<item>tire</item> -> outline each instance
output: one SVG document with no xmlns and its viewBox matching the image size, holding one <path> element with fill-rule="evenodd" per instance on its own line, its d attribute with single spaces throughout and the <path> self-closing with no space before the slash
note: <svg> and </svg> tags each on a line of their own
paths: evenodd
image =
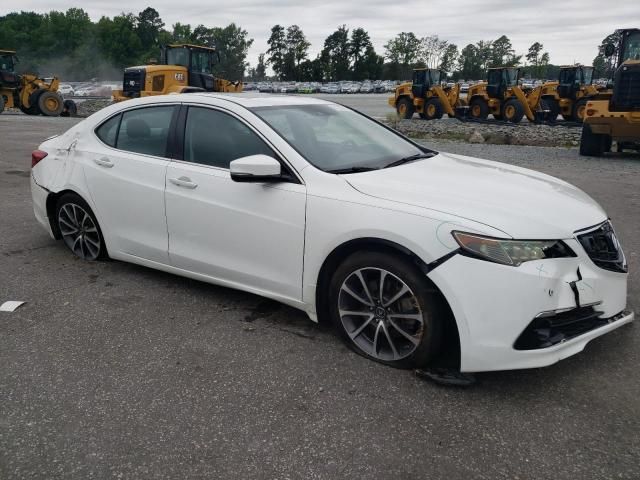
<svg viewBox="0 0 640 480">
<path fill-rule="evenodd" d="M 89 206 L 81 197 L 74 193 L 66 193 L 59 198 L 56 205 L 55 216 L 56 227 L 67 247 L 75 255 L 87 261 L 93 261 L 103 259 L 108 257 L 106 246 L 100 227 L 94 214 Z"/>
<path fill-rule="evenodd" d="M 77 107 L 76 103 L 72 100 L 64 100 L 64 101 L 63 105 L 64 109 L 60 116 L 67 117 L 75 117 L 77 114 Z"/>
<path fill-rule="evenodd" d="M 572 110 L 572 120 L 581 123 L 583 122 L 585 114 L 587 101 L 586 99 L 581 99 L 574 103 Z"/>
<path fill-rule="evenodd" d="M 398 368 L 412 368 L 426 365 L 438 352 L 441 337 L 443 308 L 438 296 L 415 265 L 400 256 L 380 252 L 365 251 L 355 253 L 346 259 L 336 270 L 331 279 L 328 292 L 330 317 L 334 326 L 347 345 L 357 353 L 375 361 Z M 381 279 L 383 284 L 382 300 L 378 293 Z M 399 298 L 393 300 L 404 288 L 408 289 Z M 363 289 L 366 282 L 369 294 Z M 359 312 L 352 315 L 344 312 Z"/>
<path fill-rule="evenodd" d="M 441 119 L 443 115 L 443 110 L 441 102 L 438 98 L 431 98 L 425 103 L 423 111 L 422 118 L 429 120 L 437 119 Z"/>
<path fill-rule="evenodd" d="M 548 110 L 547 120 L 555 124 L 560 113 L 560 107 L 558 101 L 551 97 L 547 97 L 549 98 L 544 98 L 539 102 L 543 110 Z"/>
<path fill-rule="evenodd" d="M 407 97 L 403 97 L 399 99 L 396 105 L 397 114 L 403 119 L 411 119 L 415 113 L 415 109 L 413 104 L 411 100 Z"/>
<path fill-rule="evenodd" d="M 38 107 L 38 100 L 41 93 L 43 93 L 43 90 L 37 90 L 31 93 L 29 97 L 30 107 L 26 107 L 22 104 L 19 105 L 19 109 L 24 113 L 28 115 L 38 115 L 41 113 Z"/>
<path fill-rule="evenodd" d="M 501 110 L 501 114 L 503 119 L 509 122 L 514 123 L 519 123 L 522 119 L 524 115 L 524 110 L 521 103 L 516 99 L 510 99 L 503 103 Z"/>
<path fill-rule="evenodd" d="M 483 119 L 483 120 L 487 118 L 489 113 L 489 108 L 488 104 L 484 98 L 480 97 L 475 97 L 477 98 L 472 99 L 469 105 L 469 111 L 472 118 L 479 119 Z"/>
<path fill-rule="evenodd" d="M 608 135 L 600 134 L 595 134 L 591 132 L 591 127 L 587 124 L 583 124 L 579 153 L 583 156 L 593 156 L 597 157 L 602 156 L 606 149 L 607 143 L 607 139 L 611 140 Z M 610 150 L 610 143 L 609 148 Z"/>
<path fill-rule="evenodd" d="M 62 112 L 64 108 L 64 101 L 62 97 L 56 92 L 50 91 L 43 91 L 39 96 L 37 103 L 39 109 L 42 114 L 46 116 L 59 116 Z"/>
</svg>

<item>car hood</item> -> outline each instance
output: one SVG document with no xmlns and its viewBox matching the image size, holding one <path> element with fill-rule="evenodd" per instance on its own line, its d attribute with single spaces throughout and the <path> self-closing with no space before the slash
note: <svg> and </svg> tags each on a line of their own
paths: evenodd
<svg viewBox="0 0 640 480">
<path fill-rule="evenodd" d="M 433 157 L 386 169 L 347 175 L 343 177 L 352 187 L 366 195 L 446 213 L 488 225 L 504 232 L 513 238 L 530 239 L 571 238 L 576 230 L 598 224 L 607 218 L 603 209 L 583 191 L 559 179 L 531 170 L 502 163 L 445 153 L 440 153 Z"/>
</svg>

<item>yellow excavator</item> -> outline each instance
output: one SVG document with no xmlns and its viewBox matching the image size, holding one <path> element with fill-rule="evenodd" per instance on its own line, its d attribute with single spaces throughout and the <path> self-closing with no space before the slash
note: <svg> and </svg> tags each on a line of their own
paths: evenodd
<svg viewBox="0 0 640 480">
<path fill-rule="evenodd" d="M 580 145 L 580 155 L 599 156 L 611 150 L 613 140 L 619 152 L 626 149 L 640 151 L 640 29 L 623 29 L 618 31 L 619 35 L 619 42 L 617 46 L 610 44 L 605 47 L 605 55 L 612 58 L 617 52 L 616 67 L 613 82 L 613 89 L 602 92 L 587 101 Z"/>
<path fill-rule="evenodd" d="M 115 101 L 121 101 L 133 98 L 174 93 L 207 92 L 241 92 L 243 87 L 242 81 L 231 82 L 213 75 L 213 69 L 220 59 L 219 54 L 215 48 L 186 44 L 174 44 L 163 47 L 161 53 L 161 61 L 157 64 L 130 67 L 125 69 L 123 80 L 123 90 L 114 90 L 113 95 Z"/>
<path fill-rule="evenodd" d="M 75 114 L 75 104 L 70 100 L 65 101 L 58 92 L 59 80 L 55 77 L 48 82 L 38 76 L 31 74 L 18 75 L 15 71 L 15 66 L 18 60 L 15 50 L 0 50 L 0 114 L 5 108 L 18 108 L 25 114 L 34 115 L 57 116 L 70 113 Z"/>
<path fill-rule="evenodd" d="M 425 68 L 420 68 L 413 71 L 413 81 L 404 83 L 396 87 L 394 95 L 388 99 L 388 105 L 396 109 L 399 118 L 410 119 L 417 111 L 422 119 L 439 119 L 445 114 L 452 118 L 456 116 L 456 108 L 463 106 L 464 102 L 460 98 L 460 85 L 456 84 L 452 87 L 442 88 L 441 84 L 447 76 L 441 70 Z"/>
<path fill-rule="evenodd" d="M 518 83 L 520 71 L 519 67 L 496 67 L 488 69 L 487 81 L 472 85 L 469 89 L 467 96 L 470 116 L 475 119 L 486 119 L 490 113 L 496 119 L 516 123 L 520 122 L 525 115 L 530 122 L 549 121 L 554 121 L 555 119 L 549 109 L 541 98 L 542 90 L 540 86 L 525 93 Z"/>
</svg>

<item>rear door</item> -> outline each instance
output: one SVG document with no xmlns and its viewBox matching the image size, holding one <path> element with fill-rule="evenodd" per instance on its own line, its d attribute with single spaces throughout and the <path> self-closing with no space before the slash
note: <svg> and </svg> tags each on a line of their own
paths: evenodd
<svg viewBox="0 0 640 480">
<path fill-rule="evenodd" d="M 241 119 L 230 112 L 207 107 L 189 106 L 184 121 L 183 138 L 177 141 L 184 146 L 177 159 L 171 162 L 167 170 L 166 205 L 170 260 L 174 266 L 221 280 L 225 283 L 253 291 L 274 293 L 279 296 L 300 300 L 301 294 L 305 220 L 306 187 L 292 174 L 289 180 L 278 183 L 237 183 L 230 179 L 229 165 L 232 160 L 254 154 L 265 154 L 280 160 L 284 168 L 288 167 L 260 135 Z"/>
<path fill-rule="evenodd" d="M 165 264 L 168 264 L 168 244 L 164 200 L 165 176 L 168 163 L 168 146 L 173 117 L 178 110 L 175 105 L 159 105 L 128 110 L 109 119 L 96 129 L 97 140 L 85 149 L 78 146 L 77 155 L 81 157 L 89 190 L 96 208 L 110 254 L 122 253 Z"/>
</svg>

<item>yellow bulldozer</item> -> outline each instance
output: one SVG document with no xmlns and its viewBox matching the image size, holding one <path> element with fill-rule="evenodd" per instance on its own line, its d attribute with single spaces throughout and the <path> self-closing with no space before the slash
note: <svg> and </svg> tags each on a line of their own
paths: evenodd
<svg viewBox="0 0 640 480">
<path fill-rule="evenodd" d="M 614 140 L 619 152 L 626 149 L 640 151 L 640 29 L 623 29 L 618 31 L 619 35 L 619 42 L 617 47 L 610 44 L 605 47 L 605 56 L 613 57 L 617 52 L 616 67 L 613 80 L 613 89 L 600 93 L 587 101 L 580 145 L 580 155 L 599 156 L 611 150 Z"/>
<path fill-rule="evenodd" d="M 396 110 L 399 117 L 410 120 L 417 111 L 422 119 L 439 119 L 445 114 L 451 117 L 456 117 L 456 107 L 463 106 L 463 102 L 460 98 L 460 85 L 456 84 L 452 87 L 444 88 L 441 84 L 446 77 L 443 71 L 435 69 L 421 68 L 413 70 L 413 81 L 403 83 L 395 88 L 394 96 L 388 99 L 388 104 Z"/>
<path fill-rule="evenodd" d="M 0 114 L 7 108 L 19 108 L 24 114 L 35 115 L 58 116 L 62 114 L 75 113 L 75 104 L 70 100 L 65 101 L 58 92 L 59 80 L 55 77 L 48 82 L 38 76 L 31 74 L 18 75 L 14 70 L 18 59 L 14 50 L 0 50 Z"/>
<path fill-rule="evenodd" d="M 478 83 L 470 87 L 467 96 L 467 100 L 469 109 L 468 113 L 472 118 L 482 120 L 487 118 L 490 113 L 495 119 L 516 123 L 520 122 L 525 115 L 530 122 L 554 121 L 558 114 L 554 116 L 542 97 L 542 88 L 539 86 L 526 93 L 522 89 L 518 82 L 521 69 L 517 67 L 497 67 L 488 69 L 487 81 Z"/>
<path fill-rule="evenodd" d="M 592 83 L 594 68 L 590 66 L 574 65 L 576 66 L 562 66 L 559 73 L 558 80 L 544 83 L 541 88 L 541 97 L 550 111 L 549 117 L 556 117 L 561 114 L 564 119 L 568 121 L 583 122 L 586 106 L 588 99 L 597 95 L 600 91 Z"/>
<path fill-rule="evenodd" d="M 233 82 L 213 76 L 213 69 L 220 59 L 219 54 L 215 48 L 186 44 L 174 44 L 163 47 L 161 51 L 161 61 L 157 64 L 125 68 L 123 82 L 123 90 L 114 90 L 113 95 L 115 101 L 121 101 L 133 98 L 174 93 L 207 92 L 241 92 L 243 86 L 242 81 Z"/>
</svg>

